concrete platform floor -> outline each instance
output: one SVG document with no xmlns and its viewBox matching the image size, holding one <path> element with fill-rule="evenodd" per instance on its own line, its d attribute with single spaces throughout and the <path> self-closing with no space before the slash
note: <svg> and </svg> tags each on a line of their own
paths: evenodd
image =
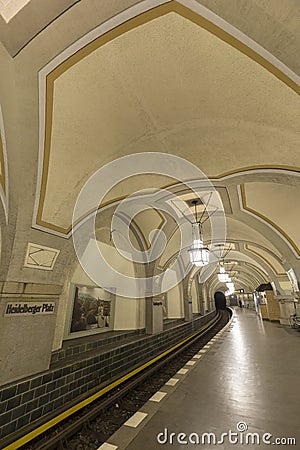
<svg viewBox="0 0 300 450">
<path fill-rule="evenodd" d="M 271 444 L 278 438 L 296 438 L 296 445 L 272 445 L 277 447 L 294 448 L 300 449 L 300 332 L 282 326 L 277 323 L 264 322 L 252 311 L 236 308 L 232 327 L 221 336 L 205 355 L 192 366 L 184 366 L 189 369 L 186 375 L 175 375 L 180 379 L 174 388 L 169 386 L 159 389 L 168 393 L 160 403 L 157 412 L 145 419 L 137 428 L 139 432 L 133 439 L 130 444 L 125 447 L 114 441 L 113 437 L 108 441 L 119 449 L 138 450 L 200 448 L 240 449 L 244 448 L 259 449 L 271 447 L 261 441 L 265 432 L 273 435 L 264 439 Z M 213 444 L 180 443 L 173 436 L 173 443 L 157 443 L 157 433 L 162 433 L 166 428 L 169 433 L 185 433 L 188 437 L 181 436 L 181 440 L 187 441 L 190 433 L 215 433 L 218 442 L 222 434 L 230 431 L 239 433 L 230 444 L 226 435 L 223 443 Z M 253 445 L 249 435 L 248 445 L 241 443 L 241 434 L 245 437 L 247 433 L 258 433 L 260 444 L 256 435 Z M 245 432 L 238 432 L 236 425 L 242 421 L 249 429 Z M 161 442 L 165 442 L 165 433 L 161 438 Z M 194 434 L 191 442 L 197 442 Z M 244 425 L 240 424 L 240 431 Z M 239 443 L 234 443 L 237 438 Z"/>
</svg>

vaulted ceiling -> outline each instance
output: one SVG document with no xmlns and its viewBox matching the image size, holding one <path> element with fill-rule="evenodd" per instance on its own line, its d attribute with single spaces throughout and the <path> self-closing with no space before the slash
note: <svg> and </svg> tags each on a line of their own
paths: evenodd
<svg viewBox="0 0 300 450">
<path fill-rule="evenodd" d="M 31 229 L 22 235 L 24 250 L 30 240 L 62 249 L 72 233 L 72 219 L 75 203 L 84 184 L 95 171 L 119 157 L 142 152 L 161 152 L 179 156 L 191 162 L 205 174 L 221 195 L 226 216 L 228 242 L 232 243 L 231 260 L 238 263 L 237 273 L 243 286 L 253 290 L 257 281 L 272 279 L 286 279 L 286 269 L 299 266 L 299 238 L 297 228 L 300 217 L 298 202 L 300 162 L 299 141 L 299 39 L 299 3 L 291 0 L 287 6 L 280 0 L 265 1 L 223 0 L 191 2 L 146 2 L 114 1 L 100 6 L 98 2 L 53 1 L 44 3 L 42 11 L 35 0 L 1 2 L 0 34 L 2 42 L 0 55 L 4 69 L 0 87 L 0 101 L 3 117 L 0 146 L 0 177 L 2 202 L 8 209 L 7 196 L 8 189 L 23 193 L 26 212 L 17 214 L 16 230 Z M 154 186 L 158 188 L 175 185 L 177 181 L 158 173 L 133 177 L 121 181 L 106 194 L 104 203 L 114 209 L 124 197 L 143 187 Z M 152 227 L 159 227 L 157 211 L 141 213 L 134 222 L 146 242 Z M 170 238 L 164 260 L 168 259 L 176 250 L 175 240 Z M 22 207 L 13 196 L 10 204 L 11 210 Z M 188 191 L 179 195 L 185 201 L 190 195 Z"/>
</svg>

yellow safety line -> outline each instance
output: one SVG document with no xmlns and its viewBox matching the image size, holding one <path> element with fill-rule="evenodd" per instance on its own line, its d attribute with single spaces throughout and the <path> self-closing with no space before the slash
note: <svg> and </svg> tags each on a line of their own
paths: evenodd
<svg viewBox="0 0 300 450">
<path fill-rule="evenodd" d="M 68 417 L 76 412 L 94 401 L 100 397 L 104 394 L 130 378 L 160 359 L 192 338 L 210 326 L 213 322 L 217 321 L 215 317 L 199 330 L 187 338 L 177 344 L 141 366 L 137 368 L 103 388 L 95 394 L 80 402 L 37 428 L 6 447 L 3 447 L 2 450 L 15 450 L 21 447 L 21 446 L 34 439 L 41 434 Z"/>
</svg>

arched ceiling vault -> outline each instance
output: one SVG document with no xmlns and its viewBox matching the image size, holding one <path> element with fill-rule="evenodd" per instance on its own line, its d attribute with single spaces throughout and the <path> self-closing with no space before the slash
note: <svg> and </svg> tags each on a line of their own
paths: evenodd
<svg viewBox="0 0 300 450">
<path fill-rule="evenodd" d="M 297 53 L 299 36 L 297 22 L 299 7 L 294 1 L 283 9 L 281 0 L 254 2 L 240 0 L 238 6 L 234 0 L 222 1 L 145 1 L 116 0 L 100 8 L 95 2 L 80 2 L 65 0 L 46 2 L 33 24 L 32 11 L 37 11 L 37 0 L 15 0 L 0 10 L 0 37 L 5 48 L 14 58 L 15 72 L 20 73 L 19 63 L 33 56 L 33 70 L 26 66 L 16 85 L 20 89 L 30 84 L 35 114 L 30 114 L 30 129 L 39 131 L 39 160 L 37 170 L 37 185 L 32 227 L 57 237 L 70 238 L 72 231 L 72 214 L 77 197 L 84 184 L 95 171 L 119 157 L 140 152 L 164 152 L 185 158 L 201 169 L 222 196 L 227 222 L 227 240 L 237 245 L 238 263 L 244 283 L 266 275 L 281 277 L 290 266 L 299 262 L 300 246 L 297 224 L 300 218 L 298 203 L 300 182 L 299 121 L 299 59 L 294 57 Z M 120 200 L 148 183 L 143 176 L 121 182 L 106 194 L 102 214 L 107 207 L 113 210 Z M 132 225 L 142 244 L 147 248 L 150 228 L 162 226 L 156 210 L 135 218 Z M 8 185 L 8 172 L 3 155 L 4 141 L 1 128 L 0 153 L 0 182 L 4 195 Z M 149 185 L 176 188 L 176 182 L 158 174 L 150 178 Z M 171 258 L 176 236 L 170 244 L 165 259 Z M 268 18 L 268 27 L 261 27 L 264 18 Z M 251 265 L 258 267 L 257 272 L 252 272 Z M 35 123 L 39 107 L 39 123 Z M 37 70 L 39 82 L 36 86 Z"/>
<path fill-rule="evenodd" d="M 236 272 L 233 278 L 236 288 L 239 289 L 242 287 L 246 287 L 247 291 L 256 289 L 261 283 L 265 283 L 269 281 L 270 277 L 266 273 L 262 272 L 259 268 L 256 263 L 252 264 L 252 263 L 237 261 L 236 260 L 231 262 L 234 263 L 234 270 L 228 270 L 233 266 L 229 264 L 225 266 L 230 273 Z M 215 272 L 209 279 L 207 283 L 209 290 L 213 293 L 216 289 L 221 288 L 222 290 L 226 289 L 226 285 L 224 283 L 220 283 Z"/>
<path fill-rule="evenodd" d="M 281 0 L 275 0 L 271 3 L 267 0 L 263 0 L 258 3 L 245 0 L 227 0 L 226 5 L 222 0 L 211 2 L 211 0 L 198 0 L 198 9 L 210 16 L 218 17 L 219 21 L 223 19 L 232 26 L 244 33 L 281 61 L 295 73 L 299 72 L 299 62 L 295 56 L 298 52 L 299 44 L 299 3 L 295 0 L 283 4 Z M 14 56 L 24 48 L 48 26 L 59 18 L 71 15 L 74 25 L 81 20 L 81 14 L 85 12 L 85 21 L 92 30 L 100 22 L 100 16 L 103 21 L 129 8 L 133 5 L 138 5 L 141 10 L 167 2 L 151 0 L 153 1 L 116 0 L 111 4 L 101 4 L 101 9 L 97 3 L 82 4 L 79 0 L 52 0 L 44 3 L 41 11 L 39 0 L 11 0 L 2 2 L 0 9 L 0 32 L 1 40 L 10 54 Z M 185 5 L 194 6 L 192 2 L 185 1 Z M 267 23 L 267 27 L 261 25 Z"/>
<path fill-rule="evenodd" d="M 258 168 L 267 166 L 271 159 L 275 166 L 285 166 L 287 151 L 294 167 L 299 168 L 299 153 L 294 136 L 297 130 L 298 98 L 290 87 L 298 88 L 295 82 L 282 75 L 283 83 L 273 76 L 279 71 L 270 63 L 266 65 L 252 50 L 199 15 L 176 2 L 170 2 L 133 18 L 86 44 L 68 56 L 66 52 L 40 71 L 41 125 L 46 137 L 41 136 L 41 184 L 38 196 L 36 225 L 64 233 L 70 230 L 72 207 L 83 184 L 96 169 L 114 158 L 139 151 L 165 151 L 185 157 L 197 165 L 210 177 L 220 177 L 229 172 L 238 172 L 254 165 Z M 72 160 L 72 170 L 65 170 Z M 82 149 L 86 156 L 83 164 Z M 238 158 L 231 158 L 232 154 L 238 154 Z"/>
</svg>

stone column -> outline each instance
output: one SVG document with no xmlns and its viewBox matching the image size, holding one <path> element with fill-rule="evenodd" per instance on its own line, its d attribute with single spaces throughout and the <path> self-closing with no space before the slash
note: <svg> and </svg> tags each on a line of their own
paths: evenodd
<svg viewBox="0 0 300 450">
<path fill-rule="evenodd" d="M 277 296 L 275 297 L 278 302 L 279 302 L 280 312 L 280 323 L 283 325 L 291 326 L 292 322 L 291 317 L 291 315 L 295 313 L 296 312 L 297 314 L 299 310 L 297 307 L 298 303 L 295 303 L 295 299 L 291 296 L 290 297 L 286 296 Z"/>
<path fill-rule="evenodd" d="M 198 283 L 196 284 L 198 292 L 199 306 L 199 310 L 201 315 L 204 315 L 205 312 L 204 299 L 203 293 L 204 285 L 203 283 L 199 284 Z"/>
<path fill-rule="evenodd" d="M 207 292 L 206 285 L 204 284 L 202 284 L 202 289 L 203 303 L 204 313 L 206 313 L 210 311 L 210 306 Z"/>
<path fill-rule="evenodd" d="M 163 331 L 163 300 L 161 295 L 146 298 L 146 334 L 154 334 Z"/>
<path fill-rule="evenodd" d="M 294 290 L 293 295 L 294 297 L 300 299 L 300 263 L 298 263 L 297 267 L 291 267 L 294 273 L 295 279 L 295 285 L 293 286 Z"/>
<path fill-rule="evenodd" d="M 154 280 L 155 266 L 152 262 L 149 264 L 145 265 L 145 275 L 149 280 L 146 286 L 146 306 L 145 311 L 146 315 L 145 320 L 146 334 L 154 334 L 163 331 L 163 299 L 162 295 L 159 290 L 160 286 L 156 286 L 154 281 L 150 281 L 153 276 Z"/>
<path fill-rule="evenodd" d="M 0 378 L 0 385 L 49 369 L 58 305 L 58 301 L 61 290 L 61 286 L 28 283 L 16 282 L 2 282 L 0 288 L 0 361 L 1 365 Z"/>
<path fill-rule="evenodd" d="M 292 278 L 295 278 L 291 282 L 294 289 L 290 292 L 283 292 L 282 294 L 275 297 L 279 302 L 280 306 L 280 322 L 281 324 L 290 326 L 292 322 L 291 319 L 291 315 L 295 313 L 300 316 L 300 294 L 299 290 L 300 286 L 300 263 L 297 264 L 290 267 L 293 271 L 293 275 Z"/>
<path fill-rule="evenodd" d="M 186 322 L 191 321 L 192 321 L 193 317 L 192 306 L 192 298 L 190 290 L 189 278 L 187 277 L 186 276 L 182 282 L 183 299 L 184 313 L 184 318 Z"/>
</svg>

